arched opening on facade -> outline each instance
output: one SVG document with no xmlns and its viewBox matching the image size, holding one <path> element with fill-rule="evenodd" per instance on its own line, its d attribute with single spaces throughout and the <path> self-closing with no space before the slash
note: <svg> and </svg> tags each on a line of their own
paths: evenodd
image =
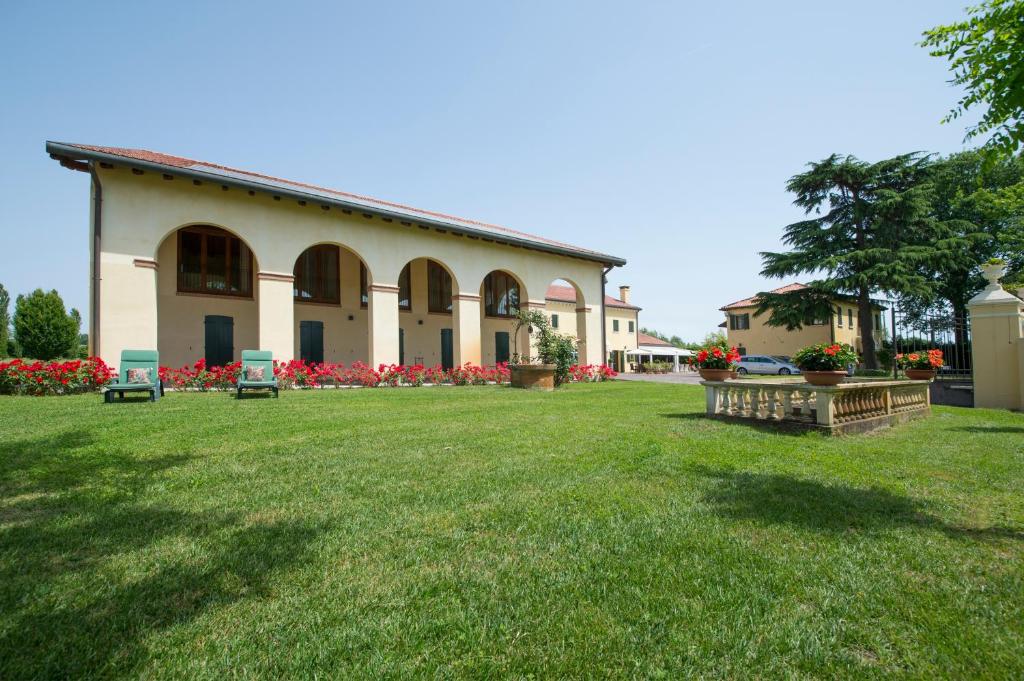
<svg viewBox="0 0 1024 681">
<path fill-rule="evenodd" d="M 161 365 L 177 367 L 205 359 L 208 366 L 223 365 L 240 359 L 242 349 L 259 348 L 259 313 L 256 257 L 251 248 L 240 236 L 220 226 L 209 224 L 191 224 L 180 227 L 164 238 L 157 250 L 157 342 Z"/>
<path fill-rule="evenodd" d="M 455 365 L 456 355 L 453 313 L 453 294 L 458 291 L 457 282 L 450 268 L 440 261 L 432 258 L 420 257 L 409 261 L 402 269 L 398 278 L 399 338 L 399 362 L 408 365 L 441 366 L 449 368 Z"/>
<path fill-rule="evenodd" d="M 486 275 L 480 285 L 481 351 L 481 364 L 488 365 L 510 361 L 517 353 L 527 358 L 530 354 L 529 334 L 525 328 L 521 330 L 518 338 L 514 337 L 515 333 L 516 317 L 520 309 L 527 307 L 529 299 L 525 287 L 520 279 L 510 272 L 503 270 L 493 270 Z"/>
<path fill-rule="evenodd" d="M 556 279 L 549 284 L 545 293 L 545 311 L 553 330 L 560 334 L 571 337 L 577 342 L 578 359 L 588 362 L 587 316 L 591 311 L 579 286 L 567 279 Z"/>
<path fill-rule="evenodd" d="M 297 257 L 293 271 L 293 285 L 294 357 L 310 363 L 343 363 L 347 365 L 357 361 L 369 362 L 369 322 L 368 307 L 369 284 L 372 278 L 363 259 L 355 251 L 336 243 L 320 243 L 308 247 Z"/>
</svg>

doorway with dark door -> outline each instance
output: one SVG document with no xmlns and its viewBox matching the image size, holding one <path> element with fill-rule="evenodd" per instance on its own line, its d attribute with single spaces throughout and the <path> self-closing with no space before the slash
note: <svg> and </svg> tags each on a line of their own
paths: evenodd
<svg viewBox="0 0 1024 681">
<path fill-rule="evenodd" d="M 314 320 L 300 321 L 300 359 L 308 364 L 317 363 L 323 363 L 324 359 L 323 340 L 323 322 Z"/>
<path fill-rule="evenodd" d="M 507 363 L 510 358 L 510 334 L 506 331 L 500 331 L 495 333 L 495 363 Z"/>
<path fill-rule="evenodd" d="M 449 328 L 441 328 L 441 365 L 444 370 L 452 369 L 454 365 L 453 340 L 453 331 Z"/>
<path fill-rule="evenodd" d="M 233 336 L 233 318 L 228 316 L 214 315 L 206 315 L 205 320 L 205 338 L 204 357 L 207 366 L 223 366 L 231 363 L 234 357 Z"/>
</svg>

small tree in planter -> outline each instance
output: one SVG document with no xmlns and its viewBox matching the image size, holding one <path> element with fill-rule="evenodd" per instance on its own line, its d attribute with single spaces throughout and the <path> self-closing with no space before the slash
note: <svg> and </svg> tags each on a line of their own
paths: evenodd
<svg viewBox="0 0 1024 681">
<path fill-rule="evenodd" d="M 690 365 L 698 369 L 703 380 L 716 381 L 723 381 L 731 377 L 732 372 L 735 368 L 740 356 L 736 348 L 728 346 L 726 342 L 720 340 L 706 345 L 699 350 L 696 355 L 690 358 Z"/>
<path fill-rule="evenodd" d="M 575 363 L 577 355 L 576 341 L 570 337 L 559 334 L 553 331 L 546 315 L 538 310 L 520 310 L 517 315 L 514 330 L 515 351 L 509 364 L 512 386 L 517 387 L 550 390 L 570 380 L 570 367 Z M 519 351 L 518 344 L 519 333 L 525 326 L 528 330 L 529 334 L 536 337 L 536 347 L 539 364 L 525 362 Z"/>
<path fill-rule="evenodd" d="M 858 357 L 853 347 L 844 343 L 822 343 L 800 349 L 793 357 L 794 364 L 800 368 L 803 376 L 808 383 L 819 386 L 830 386 L 840 384 L 847 374 L 846 368 L 857 363 Z"/>
</svg>

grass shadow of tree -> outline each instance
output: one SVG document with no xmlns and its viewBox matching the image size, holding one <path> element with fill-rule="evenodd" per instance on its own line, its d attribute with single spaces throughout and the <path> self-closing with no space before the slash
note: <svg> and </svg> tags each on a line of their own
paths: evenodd
<svg viewBox="0 0 1024 681">
<path fill-rule="evenodd" d="M 793 437 L 806 437 L 814 431 L 805 428 L 795 427 L 788 427 L 783 423 L 752 419 L 733 420 L 708 416 L 703 410 L 699 412 L 661 413 L 657 415 L 663 418 L 711 424 L 729 425 L 782 436 Z"/>
<path fill-rule="evenodd" d="M 88 431 L 74 430 L 32 439 L 0 443 L 0 646 L 0 678 L 90 677 L 132 672 L 146 657 L 142 654 L 147 638 L 171 626 L 194 619 L 209 610 L 265 593 L 275 576 L 299 563 L 321 528 L 295 520 L 251 521 L 239 514 L 152 507 L 142 494 L 170 469 L 191 459 L 185 455 L 148 456 L 96 450 Z M 181 541 L 191 545 L 188 554 L 156 546 L 161 542 L 173 543 Z M 125 570 L 125 561 L 146 565 L 136 570 Z"/>
<path fill-rule="evenodd" d="M 953 538 L 971 540 L 1024 540 L 1024 528 L 1007 526 L 976 528 L 947 522 L 931 512 L 926 503 L 906 496 L 899 495 L 879 487 L 861 488 L 840 484 L 829 484 L 788 475 L 742 472 L 693 464 L 687 468 L 713 481 L 715 486 L 702 497 L 716 513 L 734 519 L 793 526 L 817 532 L 839 534 L 857 531 L 870 533 L 895 528 L 906 528 L 939 531 Z"/>
</svg>

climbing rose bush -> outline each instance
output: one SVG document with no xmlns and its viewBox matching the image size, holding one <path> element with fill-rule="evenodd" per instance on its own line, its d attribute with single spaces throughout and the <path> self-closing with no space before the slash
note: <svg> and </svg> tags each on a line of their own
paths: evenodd
<svg viewBox="0 0 1024 681">
<path fill-rule="evenodd" d="M 116 372 L 99 358 L 92 357 L 85 360 L 53 361 L 47 362 L 16 359 L 0 363 L 0 394 L 49 395 L 73 394 L 97 390 L 110 383 L 116 376 Z"/>
</svg>

